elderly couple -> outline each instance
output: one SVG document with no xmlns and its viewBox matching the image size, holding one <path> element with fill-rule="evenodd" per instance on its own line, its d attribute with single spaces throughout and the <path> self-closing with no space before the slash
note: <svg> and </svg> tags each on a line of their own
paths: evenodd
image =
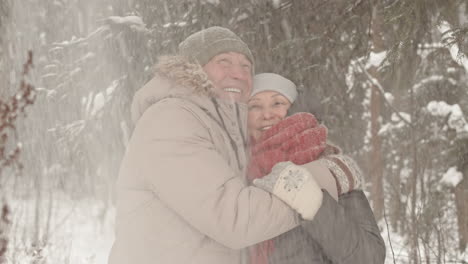
<svg viewBox="0 0 468 264">
<path fill-rule="evenodd" d="M 136 125 L 121 166 L 117 186 L 116 238 L 109 259 L 109 264 L 198 263 L 202 264 L 280 263 L 384 263 L 385 246 L 366 197 L 361 190 L 361 172 L 354 162 L 327 141 L 327 129 L 309 113 L 298 113 L 287 117 L 288 110 L 297 97 L 295 84 L 278 74 L 266 73 L 253 76 L 254 59 L 247 45 L 233 31 L 220 27 L 211 27 L 188 36 L 179 46 L 179 54 L 161 58 L 156 68 L 156 76 L 137 92 L 133 100 L 132 115 Z"/>
</svg>

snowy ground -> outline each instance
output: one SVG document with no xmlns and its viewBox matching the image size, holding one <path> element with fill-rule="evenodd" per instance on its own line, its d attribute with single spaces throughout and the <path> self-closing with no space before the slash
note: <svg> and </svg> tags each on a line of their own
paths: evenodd
<svg viewBox="0 0 468 264">
<path fill-rule="evenodd" d="M 21 263 L 76 264 L 107 264 L 107 259 L 114 237 L 113 233 L 115 210 L 107 208 L 104 202 L 95 199 L 73 200 L 62 195 L 49 198 L 52 203 L 42 201 L 40 207 L 43 211 L 36 211 L 37 200 L 18 200 L 11 202 L 13 214 L 12 220 L 14 224 L 11 230 L 10 247 L 8 254 L 8 264 Z M 385 223 L 381 223 L 382 233 L 387 246 L 387 256 L 385 264 L 408 263 L 408 246 L 404 238 L 392 232 L 388 233 Z M 44 241 L 42 246 L 34 247 L 32 243 L 34 237 L 38 237 Z M 468 262 L 468 254 L 458 257 L 459 263 Z M 36 229 L 40 230 L 39 234 L 34 233 Z M 46 218 L 51 219 L 48 224 Z M 41 216 L 36 218 L 36 214 Z"/>
<path fill-rule="evenodd" d="M 8 254 L 8 263 L 22 263 L 75 264 L 103 264 L 107 263 L 108 254 L 114 238 L 113 234 L 114 222 L 114 210 L 106 208 L 103 202 L 95 200 L 85 200 L 75 201 L 63 196 L 52 199 L 52 210 L 48 210 L 48 203 L 41 204 L 41 208 L 47 209 L 38 213 L 42 217 L 36 218 L 35 201 L 12 201 L 12 207 L 13 215 L 12 219 L 14 224 L 11 230 L 10 242 Z M 32 242 L 34 237 L 38 237 L 43 246 L 34 247 Z M 41 233 L 34 233 L 38 226 Z M 48 224 L 46 218 L 51 219 Z"/>
<path fill-rule="evenodd" d="M 398 234 L 388 230 L 386 224 L 382 221 L 379 225 L 382 231 L 381 234 L 385 242 L 386 246 L 386 257 L 385 264 L 405 264 L 410 263 L 409 258 L 410 254 L 409 249 L 410 248 L 407 239 Z M 450 261 L 442 260 L 442 263 L 459 263 L 461 264 L 468 263 L 468 248 L 462 255 L 454 248 L 450 248 L 445 257 L 450 259 Z M 420 245 L 419 254 L 422 259 L 422 263 L 437 263 L 437 253 L 435 250 L 431 250 L 430 255 L 430 259 L 428 262 L 424 257 L 424 249 L 422 245 Z"/>
</svg>

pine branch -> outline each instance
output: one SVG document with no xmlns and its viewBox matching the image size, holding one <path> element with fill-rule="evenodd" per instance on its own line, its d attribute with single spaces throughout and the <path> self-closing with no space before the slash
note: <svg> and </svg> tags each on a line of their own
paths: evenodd
<svg viewBox="0 0 468 264">
<path fill-rule="evenodd" d="M 449 51 L 452 58 L 457 64 L 465 68 L 466 73 L 468 73 L 468 57 L 460 51 L 460 48 L 456 40 L 456 38 L 454 34 L 455 33 L 450 24 L 446 21 L 442 21 L 437 27 L 439 31 L 442 35 L 442 42 L 446 47 Z"/>
<path fill-rule="evenodd" d="M 377 87 L 379 92 L 383 98 L 386 104 L 404 123 L 411 127 L 414 125 L 409 121 L 404 118 L 400 113 L 388 100 L 385 96 L 385 91 L 381 84 L 372 77 L 369 72 L 365 68 L 360 61 L 357 61 L 357 63 L 368 79 L 371 83 Z"/>
</svg>

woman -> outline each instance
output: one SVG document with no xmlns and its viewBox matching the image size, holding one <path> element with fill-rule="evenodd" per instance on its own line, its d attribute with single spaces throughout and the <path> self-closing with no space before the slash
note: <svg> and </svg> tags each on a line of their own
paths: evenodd
<svg viewBox="0 0 468 264">
<path fill-rule="evenodd" d="M 297 97 L 296 87 L 293 82 L 279 75 L 270 73 L 264 73 L 254 76 L 254 89 L 248 103 L 249 107 L 248 126 L 251 139 L 251 162 L 249 166 L 248 179 L 252 181 L 268 174 L 277 163 L 287 161 L 300 165 L 317 160 L 325 163 L 334 177 L 337 186 L 326 185 L 327 179 L 321 179 L 320 175 L 313 175 L 315 179 L 323 189 L 324 194 L 321 207 L 312 221 L 304 221 L 302 225 L 276 238 L 259 244 L 253 247 L 250 258 L 251 262 L 256 264 L 273 263 L 383 263 L 385 258 L 385 246 L 366 197 L 361 189 L 361 172 L 353 160 L 346 156 L 341 154 L 339 149 L 326 142 L 327 131 L 325 127 L 319 124 L 313 115 L 305 113 L 301 113 L 286 117 L 289 109 Z"/>
</svg>

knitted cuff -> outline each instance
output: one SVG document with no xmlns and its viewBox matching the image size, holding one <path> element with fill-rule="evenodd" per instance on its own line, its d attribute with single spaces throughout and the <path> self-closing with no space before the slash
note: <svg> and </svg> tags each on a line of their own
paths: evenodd
<svg viewBox="0 0 468 264">
<path fill-rule="evenodd" d="M 337 189 L 339 195 L 349 192 L 356 189 L 360 189 L 363 183 L 362 176 L 362 172 L 354 161 L 354 160 L 349 157 L 342 155 L 332 155 L 321 158 L 321 160 L 327 167 L 330 171 L 334 177 L 336 181 Z"/>
</svg>

